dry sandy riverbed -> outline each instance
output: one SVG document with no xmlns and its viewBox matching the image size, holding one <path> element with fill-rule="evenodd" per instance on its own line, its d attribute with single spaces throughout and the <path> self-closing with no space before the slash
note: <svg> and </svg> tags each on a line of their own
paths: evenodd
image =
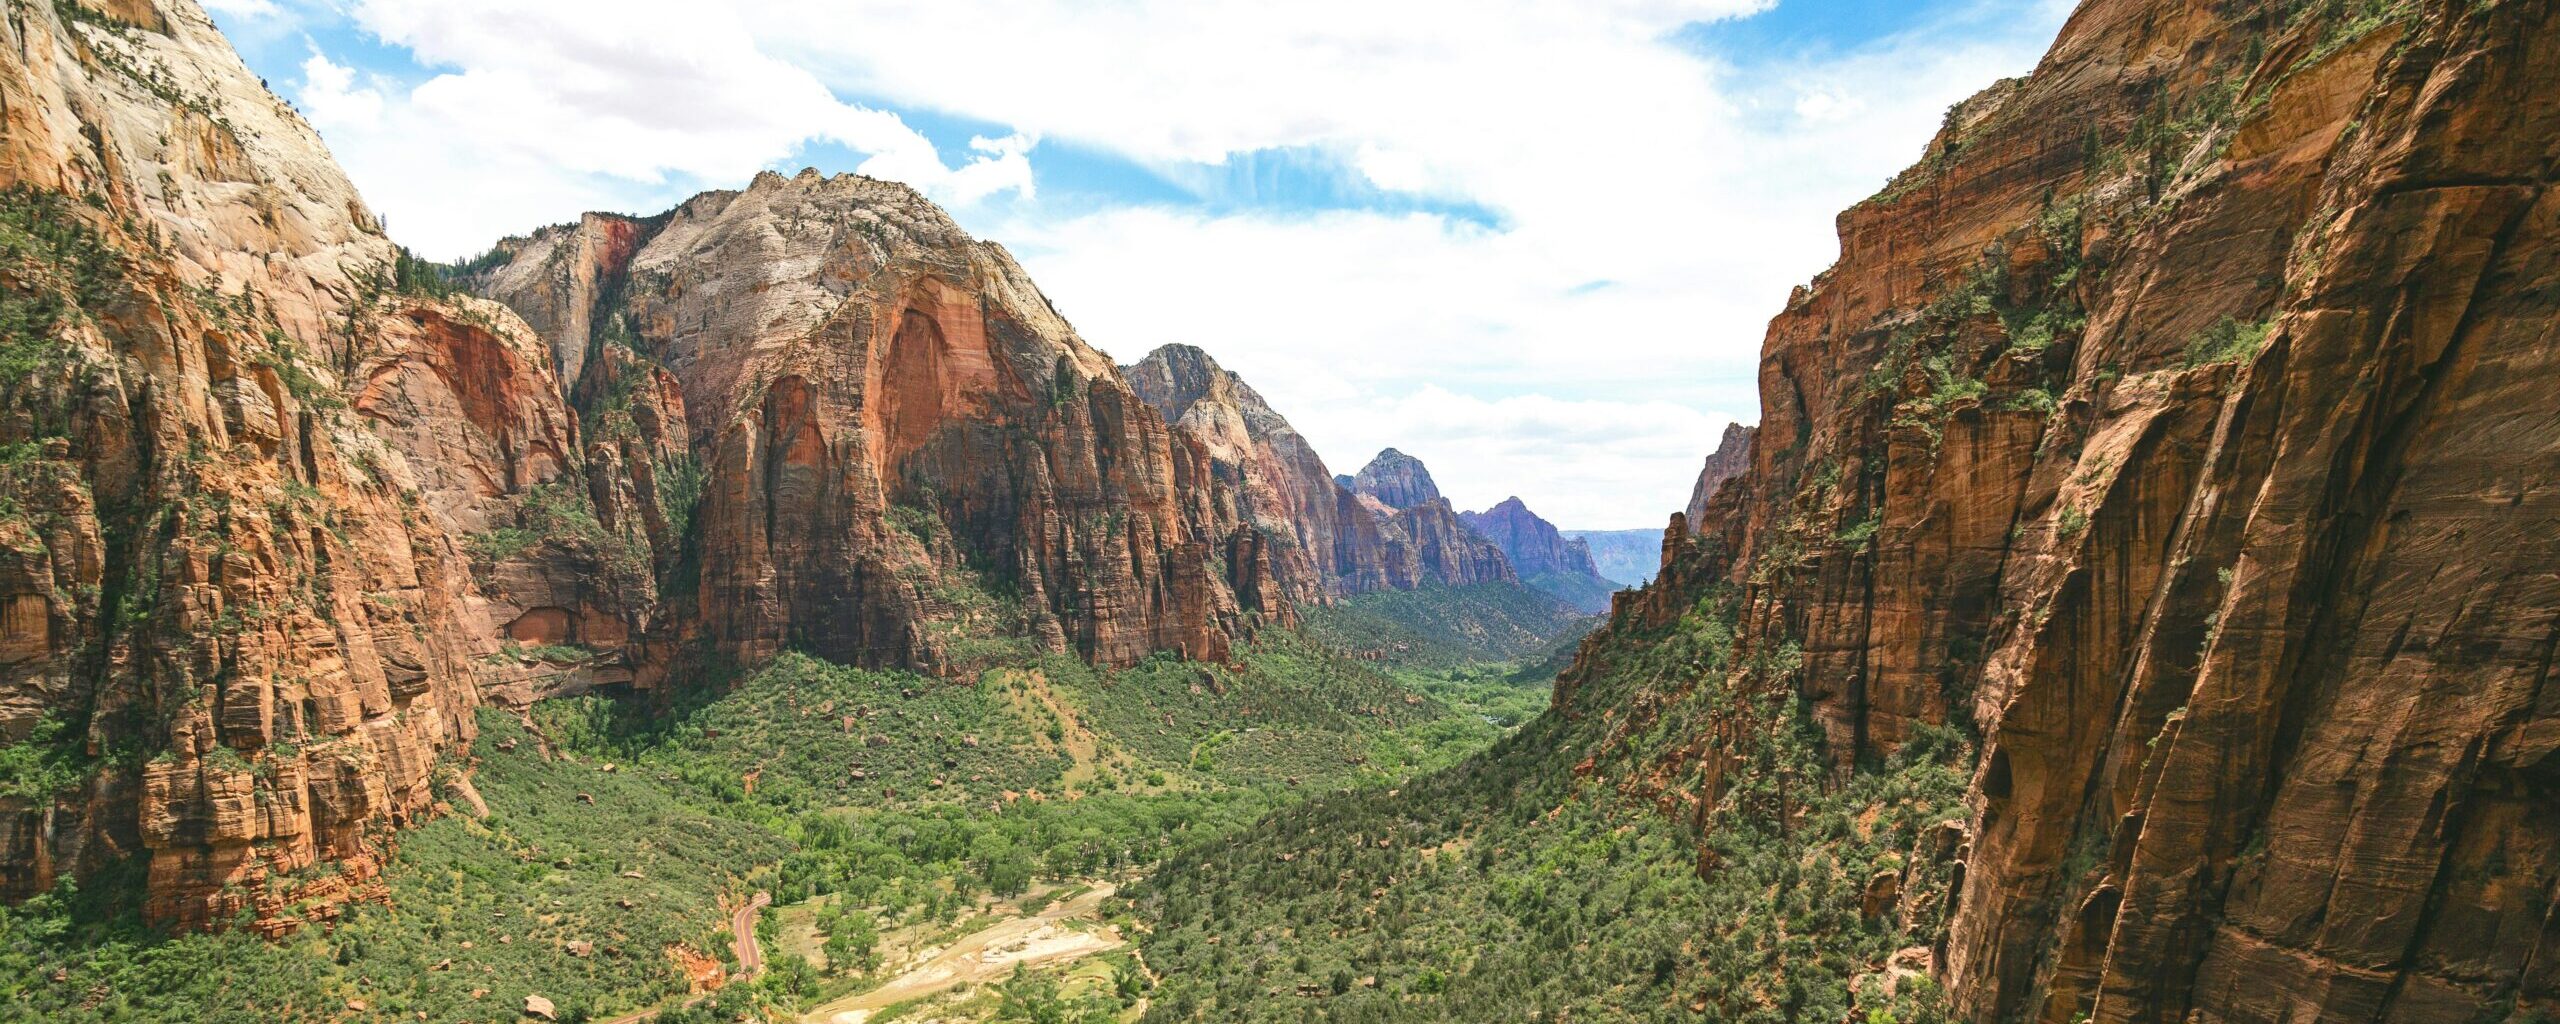
<svg viewBox="0 0 2560 1024">
<path fill-rule="evenodd" d="M 1119 947 L 1125 942 L 1115 929 L 1099 925 L 1099 904 L 1117 890 L 1111 883 L 1099 883 L 1091 890 L 1043 909 L 1037 915 L 1007 919 L 961 938 L 927 955 L 881 986 L 819 1006 L 802 1017 L 803 1024 L 862 1024 L 877 1012 L 895 1004 L 932 995 L 960 986 L 993 983 L 1010 977 L 1017 965 L 1038 967 L 1068 962 Z"/>
</svg>

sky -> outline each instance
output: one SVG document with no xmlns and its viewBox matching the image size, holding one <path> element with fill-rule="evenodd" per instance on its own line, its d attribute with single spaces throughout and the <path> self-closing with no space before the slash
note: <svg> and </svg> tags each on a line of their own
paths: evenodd
<svg viewBox="0 0 2560 1024">
<path fill-rule="evenodd" d="M 1459 508 L 1486 508 L 1513 494 L 1565 529 L 1657 528 L 1686 501 L 1696 470 L 1728 421 L 1757 421 L 1756 366 L 1767 319 L 1837 255 L 1833 218 L 1917 158 L 1948 106 L 2002 77 L 2030 71 L 2069 11 L 2069 0 L 875 0 L 203 0 L 252 67 L 311 120 L 396 239 L 430 258 L 455 259 L 590 209 L 652 215 L 708 188 L 741 188 L 758 170 L 853 172 L 910 183 L 947 208 L 968 232 L 1011 249 L 1085 339 L 1126 364 L 1164 343 L 1195 343 L 1255 386 L 1344 474 L 1389 445 L 1421 457 Z"/>
</svg>

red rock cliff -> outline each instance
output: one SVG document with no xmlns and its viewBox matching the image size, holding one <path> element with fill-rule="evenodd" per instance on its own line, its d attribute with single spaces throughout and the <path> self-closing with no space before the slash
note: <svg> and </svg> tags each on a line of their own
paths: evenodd
<svg viewBox="0 0 2560 1024">
<path fill-rule="evenodd" d="M 1907 858 L 1954 861 L 1952 893 L 1906 916 L 1939 936 L 1925 960 L 1967 1020 L 2105 1021 L 2520 1020 L 2559 1011 L 2560 697 L 2551 675 L 2560 622 L 2560 342 L 2560 6 L 2548 2 L 2351 4 L 2090 0 L 2034 73 L 1959 105 L 1922 163 L 1840 220 L 1841 261 L 1786 303 L 1763 347 L 1761 424 L 1748 469 L 1709 503 L 1697 543 L 1675 525 L 1663 580 L 1627 602 L 1559 694 L 1571 714 L 1643 714 L 1581 703 L 1619 650 L 1709 596 L 1737 610 L 1733 684 L 1792 690 L 1843 774 L 1934 724 L 1954 724 L 1979 739 L 1967 814 Z M 1725 782 L 1749 770 L 1736 716 L 1623 780 L 1713 827 Z"/>
<path fill-rule="evenodd" d="M 182 927 L 227 922 L 242 912 L 275 931 L 365 895 L 391 826 L 429 811 L 441 760 L 469 738 L 483 686 L 543 689 L 610 665 L 631 601 L 578 550 L 536 535 L 500 558 L 472 543 L 532 495 L 556 488 L 564 513 L 582 507 L 586 485 L 577 432 L 535 336 L 496 303 L 399 291 L 400 258 L 309 128 L 248 71 L 193 2 L 18 5 L 0 31 L 0 298 L 10 312 L 0 355 L 0 742 L 31 743 L 47 768 L 0 791 L 0 896 L 18 897 L 124 857 L 148 859 L 148 915 Z M 587 642 L 599 649 L 571 666 L 517 656 L 510 639 Z M 303 873 L 324 860 L 343 872 Z"/>
</svg>

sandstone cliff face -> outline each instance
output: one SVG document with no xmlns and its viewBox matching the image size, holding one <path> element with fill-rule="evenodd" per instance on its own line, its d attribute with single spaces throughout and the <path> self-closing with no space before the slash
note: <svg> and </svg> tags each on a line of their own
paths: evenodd
<svg viewBox="0 0 2560 1024">
<path fill-rule="evenodd" d="M 584 493 L 576 430 L 532 333 L 496 304 L 399 291 L 400 258 L 307 126 L 248 72 L 193 2 L 17 5 L 0 33 L 0 417 L 0 743 L 32 743 L 42 769 L 0 789 L 0 897 L 19 897 L 126 856 L 148 858 L 148 915 L 180 927 L 228 922 L 243 913 L 273 931 L 365 894 L 389 826 L 429 811 L 439 758 L 468 739 L 481 686 L 528 685 L 569 670 L 527 663 L 503 643 L 524 612 L 573 600 L 611 614 L 624 603 L 578 565 L 528 555 L 503 574 L 477 562 L 466 540 L 523 495 L 550 485 Z"/>
<path fill-rule="evenodd" d="M 2376 5 L 2090 0 L 2030 79 L 2002 83 L 1955 110 L 1924 162 L 1841 220 L 1841 262 L 1787 302 L 1763 348 L 1762 421 L 1748 469 L 1701 508 L 1699 541 L 1675 517 L 1662 581 L 1627 601 L 1558 698 L 1575 715 L 1645 714 L 1580 702 L 1611 656 L 1706 597 L 1736 610 L 1729 686 L 1798 698 L 1840 773 L 1941 723 L 1979 738 L 1967 816 L 1906 855 L 1911 863 L 1953 860 L 1952 893 L 1904 917 L 1942 935 L 1928 960 L 1966 1019 L 2068 1021 L 2496 1020 L 2559 1012 L 2560 693 L 2549 684 L 2560 625 L 2560 421 L 2548 415 L 2560 369 L 2560 105 L 2540 100 L 2560 88 L 2560 5 L 2530 2 Z M 1712 827 L 1756 720 L 1736 710 L 1624 781 Z"/>
<path fill-rule="evenodd" d="M 967 238 L 940 210 L 900 184 L 814 174 L 762 175 L 744 192 L 709 192 L 650 222 L 597 215 L 506 244 L 477 287 L 541 324 L 554 354 L 578 352 L 580 408 L 622 411 L 617 461 L 656 477 L 695 465 L 700 488 L 636 487 L 633 514 L 641 523 L 669 589 L 665 648 L 702 640 L 724 656 L 754 662 L 793 644 L 834 660 L 954 671 L 988 654 L 987 637 L 1026 636 L 1039 647 L 1122 664 L 1159 650 L 1218 660 L 1255 622 L 1285 620 L 1315 577 L 1257 524 L 1294 511 L 1217 461 L 1239 434 L 1172 430 L 1103 356 L 1079 339 L 1002 249 Z"/>
<path fill-rule="evenodd" d="M 1606 611 L 1617 586 L 1599 573 L 1589 545 L 1582 540 L 1565 538 L 1554 526 L 1528 509 L 1515 495 L 1483 512 L 1461 512 L 1461 521 L 1471 530 L 1493 542 L 1525 584 L 1591 614 Z"/>
<path fill-rule="evenodd" d="M 1121 371 L 1136 395 L 1206 455 L 1220 494 L 1231 496 L 1236 507 L 1221 511 L 1220 518 L 1256 532 L 1258 542 L 1266 544 L 1280 596 L 1292 605 L 1319 602 L 1339 593 L 1351 567 L 1362 562 L 1355 541 L 1369 531 L 1343 521 L 1366 512 L 1342 502 L 1339 487 L 1313 448 L 1246 383 L 1195 346 L 1163 346 Z"/>
<path fill-rule="evenodd" d="M 1691 529 L 1703 532 L 1710 527 L 1706 508 L 1725 483 L 1741 475 L 1750 468 L 1752 457 L 1752 441 L 1757 428 L 1736 423 L 1727 426 L 1716 449 L 1708 456 L 1693 487 L 1692 495 L 1685 510 L 1686 520 Z"/>
</svg>

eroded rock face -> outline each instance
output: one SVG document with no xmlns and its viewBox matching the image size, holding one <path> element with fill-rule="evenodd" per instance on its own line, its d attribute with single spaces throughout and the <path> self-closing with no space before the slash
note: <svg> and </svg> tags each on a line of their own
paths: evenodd
<svg viewBox="0 0 2560 1024">
<path fill-rule="evenodd" d="M 1841 769 L 1900 747 L 1920 725 L 1951 723 L 1980 735 L 1969 812 L 1931 852 L 1962 864 L 1934 969 L 1965 1019 L 2067 1021 L 2485 1020 L 2560 1010 L 2560 978 L 2549 958 L 2560 882 L 2560 698 L 2549 684 L 2560 602 L 2560 421 L 2548 415 L 2560 375 L 2560 105 L 2526 100 L 2560 90 L 2560 4 L 2412 4 L 2405 17 L 2365 19 L 2279 4 L 2091 0 L 2035 72 L 1959 105 L 1925 161 L 1841 219 L 1842 259 L 1774 319 L 1763 351 L 1762 421 L 1749 468 L 1705 504 L 1698 540 L 1675 517 L 1662 581 L 1622 604 L 1608 644 L 1627 643 L 1719 586 L 1734 588 L 1741 665 L 1782 665 L 1734 678 L 1793 687 Z M 1656 793 L 1665 803 L 1712 809 L 1725 737 L 1699 736 L 1681 756 L 1706 764 L 1704 792 Z"/>
<path fill-rule="evenodd" d="M 669 593 L 669 630 L 751 663 L 794 643 L 833 660 L 953 671 L 982 657 L 985 637 L 1013 635 L 1109 664 L 1161 650 L 1216 660 L 1255 622 L 1285 620 L 1316 576 L 1259 528 L 1297 511 L 1220 468 L 1238 434 L 1173 430 L 1104 357 L 1077 337 L 1002 248 L 968 239 L 944 213 L 903 185 L 813 174 L 760 176 L 746 191 L 708 193 L 646 223 L 599 215 L 508 243 L 479 287 L 543 325 L 553 353 L 581 352 L 580 408 L 628 410 L 618 461 L 654 475 L 699 466 L 699 504 L 646 500 L 668 487 L 638 487 L 634 509 L 658 553 L 697 545 L 696 576 Z"/>
<path fill-rule="evenodd" d="M 1404 510 L 1443 498 L 1421 460 L 1393 448 L 1387 448 L 1378 454 L 1354 476 L 1351 486 L 1357 493 L 1374 499 L 1391 509 Z"/>
<path fill-rule="evenodd" d="M 469 739 L 481 689 L 536 675 L 504 646 L 519 608 L 576 604 L 593 641 L 609 649 L 625 599 L 532 546 L 514 579 L 476 564 L 469 543 L 526 493 L 551 484 L 584 494 L 576 426 L 531 332 L 497 304 L 395 291 L 395 251 L 308 127 L 250 73 L 191 1 L 20 6 L 0 29 L 0 235 L 5 299 L 37 311 L 24 334 L 0 338 L 14 375 L 0 385 L 0 742 L 36 741 L 54 770 L 0 798 L 0 896 L 20 897 L 118 858 L 148 858 L 147 915 L 182 928 L 249 919 L 275 932 L 369 894 L 388 828 L 429 812 L 439 760 Z M 302 875 L 323 861 L 343 871 Z"/>
<path fill-rule="evenodd" d="M 1563 572 L 1597 576 L 1587 543 L 1565 539 L 1553 525 L 1529 510 L 1521 499 L 1514 495 L 1484 512 L 1461 512 L 1461 520 L 1501 548 L 1516 571 L 1526 575 Z"/>
</svg>

